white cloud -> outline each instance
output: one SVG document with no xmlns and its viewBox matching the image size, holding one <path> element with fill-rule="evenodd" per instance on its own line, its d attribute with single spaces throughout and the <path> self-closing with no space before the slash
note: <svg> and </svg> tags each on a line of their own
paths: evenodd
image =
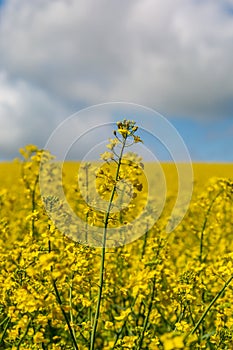
<svg viewBox="0 0 233 350">
<path fill-rule="evenodd" d="M 89 0 L 8 0 L 0 10 L 0 69 L 2 73 L 0 81 L 0 120 L 5 129 L 1 140 L 6 140 L 10 132 L 19 143 L 33 130 L 43 128 L 45 120 L 54 126 L 57 116 L 65 118 L 68 111 L 81 107 L 108 101 L 129 101 L 149 106 L 168 116 L 182 116 L 200 118 L 210 118 L 233 117 L 233 77 L 232 73 L 233 41 L 232 0 L 143 0 L 134 0 L 113 2 L 102 0 L 96 2 Z M 8 149 L 13 149 L 14 145 L 9 141 Z M 19 126 L 23 124 L 27 130 Z"/>
</svg>

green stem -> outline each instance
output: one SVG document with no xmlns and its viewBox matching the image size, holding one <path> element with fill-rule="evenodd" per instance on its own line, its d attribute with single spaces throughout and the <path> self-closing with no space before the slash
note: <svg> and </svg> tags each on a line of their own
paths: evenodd
<svg viewBox="0 0 233 350">
<path fill-rule="evenodd" d="M 152 309 L 154 299 L 155 295 L 156 287 L 155 289 L 156 283 L 156 277 L 154 276 L 152 283 L 153 283 L 151 296 L 148 308 L 148 311 L 145 319 L 143 324 L 143 328 L 138 342 L 137 350 L 140 350 L 142 346 L 146 330 L 148 325 L 149 319 Z"/>
<path fill-rule="evenodd" d="M 65 320 L 68 327 L 71 338 L 72 339 L 75 350 L 77 350 L 79 349 L 76 341 L 75 336 L 68 317 L 66 313 L 63 308 L 62 301 L 61 302 L 60 294 L 57 288 L 55 280 L 52 277 L 52 282 L 54 290 L 56 295 L 57 301 L 59 305 Z"/>
<path fill-rule="evenodd" d="M 227 281 L 226 281 L 224 285 L 221 289 L 212 300 L 206 309 L 203 313 L 202 315 L 192 330 L 188 335 L 186 338 L 191 334 L 194 334 L 201 324 L 209 311 L 214 304 L 225 290 L 232 280 L 233 278 L 233 274 L 232 277 L 231 275 Z"/>
<path fill-rule="evenodd" d="M 107 232 L 110 213 L 114 197 L 116 191 L 120 168 L 123 154 L 126 143 L 126 138 L 123 139 L 121 151 L 119 157 L 117 166 L 115 179 L 115 183 L 113 187 L 109 201 L 108 207 L 106 212 L 104 222 L 103 237 L 102 241 L 101 262 L 99 274 L 99 285 L 98 296 L 95 314 L 93 326 L 91 335 L 91 339 L 90 350 L 94 350 L 96 334 L 98 323 L 99 318 L 101 301 L 102 297 L 104 278 L 105 255 L 106 250 L 106 246 Z"/>
<path fill-rule="evenodd" d="M 221 194 L 224 190 L 221 190 L 213 199 L 207 211 L 204 222 L 202 228 L 200 242 L 200 249 L 199 260 L 201 264 L 203 261 L 202 257 L 203 253 L 203 249 L 204 233 L 205 229 L 207 224 L 208 218 L 215 201 Z"/>
<path fill-rule="evenodd" d="M 36 177 L 33 188 L 31 195 L 32 195 L 31 199 L 31 203 L 32 209 L 31 207 L 32 212 L 33 214 L 36 208 L 36 198 L 35 200 L 36 194 L 36 189 L 39 179 L 39 173 Z M 31 234 L 34 239 L 35 236 L 35 219 L 33 216 L 31 223 Z"/>
<path fill-rule="evenodd" d="M 32 321 L 32 318 L 31 318 L 28 323 L 27 325 L 24 333 L 17 345 L 17 350 L 19 350 L 22 343 L 28 332 L 30 325 Z"/>
<path fill-rule="evenodd" d="M 57 287 L 56 282 L 52 276 L 51 275 L 51 279 L 54 291 L 55 291 L 56 298 L 59 305 L 62 313 L 66 322 L 71 338 L 72 339 L 75 350 L 77 350 L 79 349 L 77 344 L 74 332 L 72 328 L 68 317 L 63 307 L 62 302 L 60 295 L 60 294 Z M 51 250 L 51 242 L 49 239 L 48 244 L 48 250 L 50 254 Z M 52 266 L 50 269 L 52 275 L 53 268 L 52 270 Z"/>
<path fill-rule="evenodd" d="M 3 344 L 4 343 L 4 339 L 8 326 L 10 321 L 10 317 L 8 317 L 10 316 L 6 317 L 2 323 L 1 322 L 1 326 L 4 322 L 6 322 L 2 335 L 0 339 L 0 344 Z"/>
<path fill-rule="evenodd" d="M 75 332 L 73 327 L 74 321 L 72 309 L 73 309 L 73 300 L 72 296 L 73 286 L 73 281 L 75 273 L 73 271 L 71 278 L 71 283 L 69 291 L 69 296 L 70 312 L 70 317 L 72 332 L 76 340 Z"/>
<path fill-rule="evenodd" d="M 144 233 L 143 241 L 143 245 L 142 250 L 141 259 L 143 259 L 145 254 L 147 244 L 148 234 L 148 224 L 147 222 L 147 227 L 145 235 Z"/>
</svg>

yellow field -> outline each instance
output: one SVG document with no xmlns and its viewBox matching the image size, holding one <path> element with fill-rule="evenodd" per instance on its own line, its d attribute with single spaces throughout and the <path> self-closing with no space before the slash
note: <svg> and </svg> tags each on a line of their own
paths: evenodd
<svg viewBox="0 0 233 350">
<path fill-rule="evenodd" d="M 50 174 L 51 186 L 46 189 L 46 212 L 39 193 L 38 174 L 42 153 L 35 148 L 27 148 L 25 162 L 0 163 L 0 340 L 0 349 L 136 349 L 166 350 L 185 349 L 233 349 L 233 290 L 231 283 L 233 276 L 233 164 L 193 164 L 194 178 L 194 190 L 188 213 L 172 233 L 166 233 L 166 226 L 176 198 L 177 186 L 177 174 L 174 164 L 161 164 L 166 180 L 167 194 L 165 207 L 159 219 L 153 221 L 156 210 L 152 207 L 139 221 L 132 225 L 134 219 L 145 209 L 147 180 L 143 176 L 143 166 L 132 165 L 127 158 L 121 176 L 128 180 L 122 183 L 122 195 L 119 187 L 112 205 L 125 205 L 124 209 L 111 213 L 106 225 L 106 215 L 102 206 L 96 211 L 85 203 L 87 196 L 92 197 L 94 184 L 98 187 L 97 192 L 102 199 L 101 203 L 109 203 L 114 183 L 114 171 L 105 167 L 103 172 L 97 172 L 98 182 L 86 181 L 90 168 L 83 167 L 81 181 L 85 194 L 81 190 L 77 175 L 79 164 L 72 162 L 65 163 L 63 169 L 64 177 L 63 181 L 64 191 L 69 204 L 83 223 L 79 228 L 69 214 L 67 206 L 54 196 L 50 196 L 50 189 L 56 188 L 56 164 Z M 107 239 L 118 242 L 125 238 L 127 244 L 106 245 L 106 251 L 93 245 L 94 239 L 101 238 L 105 227 Z M 153 186 L 160 188 L 160 181 L 154 181 L 156 171 L 151 164 L 144 164 L 148 168 Z M 102 288 L 98 321 L 95 316 L 100 284 Z M 102 262 L 100 255 L 105 258 L 102 285 L 99 275 Z M 119 229 L 118 234 L 114 237 L 114 229 Z M 93 246 L 85 244 L 83 237 Z M 120 231 L 121 226 L 130 228 Z M 133 237 L 139 238 L 128 244 Z M 128 187 L 128 181 L 132 181 L 133 185 Z M 69 236 L 76 237 L 75 242 Z M 55 218 L 56 224 L 49 217 Z M 130 192 L 130 196 L 122 197 Z M 99 231 L 93 234 L 95 228 Z"/>
<path fill-rule="evenodd" d="M 199 191 L 204 188 L 208 181 L 211 177 L 216 177 L 233 178 L 233 163 L 192 163 L 195 184 L 194 188 L 194 192 Z M 1 188 L 10 186 L 18 184 L 20 176 L 21 168 L 21 164 L 17 161 L 13 162 L 0 162 L 0 174 Z M 161 165 L 164 171 L 167 181 L 168 187 L 173 186 L 177 179 L 176 168 L 175 164 L 169 163 L 162 163 Z M 79 163 L 68 161 L 66 161 L 64 165 L 64 171 L 66 178 L 70 181 L 75 182 L 75 178 L 77 174 L 79 166 Z"/>
</svg>

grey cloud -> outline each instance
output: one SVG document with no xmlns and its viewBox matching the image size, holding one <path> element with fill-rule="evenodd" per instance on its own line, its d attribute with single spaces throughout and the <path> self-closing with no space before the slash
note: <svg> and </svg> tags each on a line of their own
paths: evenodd
<svg viewBox="0 0 233 350">
<path fill-rule="evenodd" d="M 53 130 L 66 112 L 63 106 L 56 100 L 54 100 L 43 91 L 38 88 L 32 87 L 23 81 L 19 81 L 15 82 L 8 80 L 6 75 L 2 74 L 0 76 L 0 147 L 1 151 L 0 155 L 0 159 L 6 159 L 10 157 L 15 156 L 18 149 L 28 143 L 35 143 L 42 147 Z"/>
<path fill-rule="evenodd" d="M 127 59 L 125 64 L 122 55 L 122 49 L 124 52 L 124 43 L 119 42 L 124 35 L 124 27 L 127 20 L 127 11 L 123 11 L 121 5 L 102 1 L 103 8 L 96 3 L 88 1 L 71 2 L 67 1 L 50 1 L 43 7 L 37 2 L 25 1 L 20 11 L 14 11 L 14 7 L 5 10 L 1 30 L 3 40 L 0 47 L 3 62 L 9 71 L 16 76 L 22 75 L 32 82 L 37 81 L 44 87 L 49 88 L 63 98 L 70 100 L 82 99 L 95 101 L 104 96 L 104 90 L 109 89 L 119 75 L 127 73 Z M 114 17 L 117 23 L 114 24 Z M 126 10 L 126 6 L 122 5 Z"/>
<path fill-rule="evenodd" d="M 165 2 L 148 0 L 144 1 L 110 2 L 103 0 L 97 4 L 89 0 L 71 1 L 22 1 L 10 0 L 2 16 L 0 50 L 3 64 L 12 76 L 18 77 L 22 76 L 32 84 L 38 84 L 63 100 L 74 102 L 79 101 L 87 105 L 112 100 L 127 100 L 148 105 L 166 114 L 198 116 L 219 116 L 218 105 L 222 105 L 227 98 L 233 94 L 233 76 L 228 73 L 232 70 L 233 40 L 233 24 L 231 15 L 225 9 L 229 2 L 180 0 L 175 2 L 171 0 Z"/>
<path fill-rule="evenodd" d="M 4 98 L 0 96 L 0 121 L 4 128 L 1 140 L 6 140 L 9 133 L 13 134 L 15 142 L 8 143 L 8 149 L 25 140 L 32 139 L 43 140 L 48 133 L 43 129 L 46 122 L 50 130 L 70 112 L 85 106 L 108 101 L 128 101 L 146 105 L 157 110 L 167 116 L 182 116 L 202 119 L 232 117 L 233 77 L 232 72 L 233 42 L 232 0 L 176 0 L 143 0 L 136 0 L 112 2 L 105 0 L 94 2 L 90 0 L 8 0 L 0 10 L 0 70 L 6 77 L 0 81 L 1 87 L 5 92 Z M 8 90 L 8 102 L 5 101 Z M 42 135 L 37 130 L 43 130 Z"/>
</svg>

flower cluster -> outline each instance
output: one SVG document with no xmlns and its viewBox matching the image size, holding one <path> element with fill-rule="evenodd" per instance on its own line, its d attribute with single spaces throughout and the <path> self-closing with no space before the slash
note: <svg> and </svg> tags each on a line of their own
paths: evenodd
<svg viewBox="0 0 233 350">
<path fill-rule="evenodd" d="M 101 314 L 96 332 L 95 349 L 173 350 L 178 349 L 233 349 L 233 290 L 230 283 L 233 278 L 233 242 L 232 238 L 233 216 L 232 202 L 233 198 L 233 182 L 228 178 L 213 178 L 203 184 L 203 176 L 197 175 L 194 194 L 188 213 L 174 232 L 167 237 L 165 230 L 171 205 L 174 200 L 174 192 L 169 193 L 164 213 L 152 228 L 141 238 L 128 245 L 108 249 L 105 259 L 104 282 L 102 295 Z M 72 240 L 60 233 L 45 211 L 40 196 L 37 177 L 43 151 L 31 145 L 20 151 L 25 160 L 12 164 L 12 171 L 15 175 L 10 185 L 1 171 L 0 209 L 0 349 L 44 349 L 51 350 L 74 349 L 74 340 L 79 350 L 89 350 L 90 346 L 99 282 L 100 250 Z M 79 186 L 77 186 L 77 177 L 71 175 L 76 164 L 68 164 L 64 166 L 65 177 L 64 186 L 69 203 L 87 224 L 87 236 L 89 225 L 103 225 L 103 209 L 100 202 L 98 211 L 93 209 L 96 199 L 93 195 L 93 180 L 97 190 L 95 194 L 106 204 L 115 185 L 116 191 L 109 223 L 111 228 L 128 222 L 143 206 L 146 186 L 141 159 L 131 153 L 121 157 L 121 168 L 116 179 L 116 168 L 119 163 L 119 145 L 131 139 L 133 143 L 142 141 L 135 133 L 137 129 L 134 122 L 124 121 L 118 123 L 114 136 L 109 142 L 107 154 L 101 155 L 105 165 L 87 163 L 82 166 Z M 47 209 L 58 211 L 58 217 L 64 214 L 62 205 L 57 198 L 48 196 L 45 200 Z M 51 160 L 51 156 L 46 152 L 44 162 Z M 170 168 L 167 176 L 173 176 Z M 0 163 L 1 169 L 6 165 Z"/>
</svg>

